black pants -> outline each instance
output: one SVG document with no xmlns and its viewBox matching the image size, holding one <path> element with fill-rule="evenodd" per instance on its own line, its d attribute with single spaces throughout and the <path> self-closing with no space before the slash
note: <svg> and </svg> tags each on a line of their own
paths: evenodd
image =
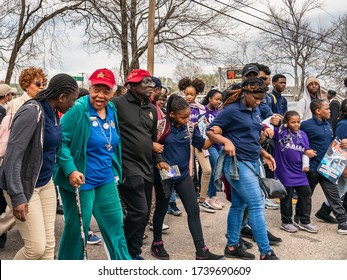
<svg viewBox="0 0 347 280">
<path fill-rule="evenodd" d="M 293 223 L 292 218 L 293 213 L 292 206 L 292 200 L 294 189 L 298 195 L 298 203 L 300 203 L 300 207 L 298 209 L 297 215 L 302 223 L 303 224 L 310 224 L 310 218 L 312 207 L 311 190 L 310 186 L 306 186 L 286 187 L 287 194 L 280 202 L 281 219 L 283 223 L 288 224 Z"/>
<path fill-rule="evenodd" d="M 1 189 L 0 189 L 0 215 L 5 212 L 6 206 L 7 208 L 7 203 L 5 199 L 3 194 L 3 190 Z"/>
<path fill-rule="evenodd" d="M 188 226 L 193 239 L 196 250 L 198 250 L 204 247 L 204 242 L 199 211 L 199 206 L 196 198 L 196 194 L 191 177 L 188 174 L 184 179 L 174 184 L 174 187 L 182 202 L 184 207 L 187 214 Z M 167 212 L 169 201 L 169 197 L 165 198 L 159 172 L 155 169 L 154 176 L 154 184 L 156 196 L 156 207 L 153 218 L 153 237 L 154 241 L 158 241 L 162 240 L 162 227 L 165 216 Z"/>
<path fill-rule="evenodd" d="M 326 178 L 322 175 L 319 173 L 310 171 L 306 173 L 308 178 L 311 189 L 312 195 L 313 193 L 315 188 L 318 183 L 320 184 L 325 195 L 326 199 L 327 199 L 336 218 L 339 223 L 343 223 L 347 221 L 347 218 L 345 210 L 343 207 L 342 203 L 336 184 L 335 184 L 331 182 Z M 302 206 L 297 204 L 297 208 Z"/>
<path fill-rule="evenodd" d="M 143 237 L 147 223 L 148 223 L 151 204 L 153 183 L 146 180 L 141 176 L 129 176 L 125 178 L 122 184 L 119 185 L 119 192 L 122 200 L 125 206 L 127 211 L 127 215 L 124 222 L 124 228 L 125 236 L 127 243 L 129 253 L 133 259 L 136 255 L 140 255 L 142 252 L 141 248 L 143 243 Z"/>
</svg>

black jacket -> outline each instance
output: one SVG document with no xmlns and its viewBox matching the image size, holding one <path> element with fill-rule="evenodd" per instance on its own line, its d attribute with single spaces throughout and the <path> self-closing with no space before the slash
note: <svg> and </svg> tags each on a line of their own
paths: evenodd
<svg viewBox="0 0 347 280">
<path fill-rule="evenodd" d="M 150 102 L 147 97 L 141 106 L 140 101 L 130 89 L 126 94 L 119 97 L 112 98 L 111 100 L 115 105 L 118 111 L 118 116 L 122 145 L 123 178 L 127 176 L 133 176 L 137 175 L 142 176 L 148 181 L 153 182 L 153 166 L 163 160 L 160 154 L 152 152 L 153 145 L 153 141 L 156 141 L 157 133 L 157 112 L 155 107 Z"/>
</svg>

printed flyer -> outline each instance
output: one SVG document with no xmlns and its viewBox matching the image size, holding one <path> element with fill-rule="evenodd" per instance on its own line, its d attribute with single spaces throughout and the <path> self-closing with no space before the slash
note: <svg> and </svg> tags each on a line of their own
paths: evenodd
<svg viewBox="0 0 347 280">
<path fill-rule="evenodd" d="M 341 139 L 335 138 L 332 142 L 327 151 L 320 164 L 316 170 L 332 182 L 336 184 L 343 172 L 347 164 L 347 150 L 340 147 Z"/>
</svg>

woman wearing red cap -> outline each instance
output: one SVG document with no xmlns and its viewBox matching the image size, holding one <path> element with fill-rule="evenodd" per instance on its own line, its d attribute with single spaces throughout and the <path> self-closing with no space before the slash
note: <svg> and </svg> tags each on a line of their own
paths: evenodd
<svg viewBox="0 0 347 280">
<path fill-rule="evenodd" d="M 57 259 L 84 259 L 84 246 L 81 234 L 80 223 L 78 217 L 78 209 L 76 202 L 75 189 L 79 187 L 80 202 L 83 224 L 84 236 L 87 236 L 88 230 L 92 215 L 95 217 L 108 250 L 111 259 L 116 260 L 130 259 L 124 234 L 122 209 L 118 193 L 117 183 L 122 181 L 121 144 L 118 125 L 117 110 L 113 103 L 109 101 L 113 93 L 113 88 L 116 84 L 113 72 L 105 68 L 96 70 L 89 78 L 91 85 L 89 89 L 90 94 L 78 99 L 75 106 L 61 118 L 63 139 L 57 158 L 54 180 L 59 187 L 64 209 L 65 224 Z"/>
</svg>

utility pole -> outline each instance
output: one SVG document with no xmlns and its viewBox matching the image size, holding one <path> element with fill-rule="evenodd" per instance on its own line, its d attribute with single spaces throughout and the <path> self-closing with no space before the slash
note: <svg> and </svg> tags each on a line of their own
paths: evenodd
<svg viewBox="0 0 347 280">
<path fill-rule="evenodd" d="M 81 74 L 82 78 L 82 83 L 81 87 L 83 88 L 84 84 L 84 74 L 87 74 L 85 72 L 81 72 L 78 74 Z"/>
<path fill-rule="evenodd" d="M 149 0 L 149 6 L 148 25 L 148 36 L 147 55 L 147 68 L 148 72 L 152 75 L 154 74 L 154 43 L 155 15 L 155 0 Z"/>
</svg>

